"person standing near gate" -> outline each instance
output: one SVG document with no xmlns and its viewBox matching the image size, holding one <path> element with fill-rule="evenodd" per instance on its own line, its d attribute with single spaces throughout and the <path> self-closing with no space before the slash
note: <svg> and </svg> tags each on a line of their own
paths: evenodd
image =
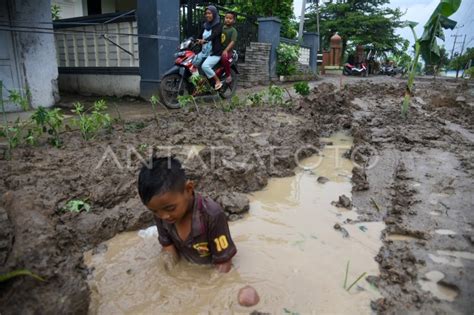
<svg viewBox="0 0 474 315">
<path fill-rule="evenodd" d="M 215 82 L 215 90 L 219 90 L 222 86 L 222 83 L 212 68 L 220 61 L 223 49 L 222 48 L 221 38 L 222 32 L 222 27 L 220 23 L 220 17 L 217 8 L 211 5 L 206 8 L 205 17 L 206 21 L 204 24 L 204 30 L 198 41 L 203 46 L 202 51 L 198 54 L 193 62 L 194 66 L 200 66 L 202 62 L 202 69 L 208 79 L 214 78 Z"/>
<path fill-rule="evenodd" d="M 226 83 L 230 84 L 232 80 L 231 71 L 231 64 L 230 60 L 233 54 L 233 49 L 236 43 L 238 34 L 234 26 L 236 19 L 236 13 L 230 11 L 225 14 L 224 26 L 222 32 L 222 45 L 224 48 L 221 59 L 221 62 L 224 67 L 226 75 Z"/>
</svg>

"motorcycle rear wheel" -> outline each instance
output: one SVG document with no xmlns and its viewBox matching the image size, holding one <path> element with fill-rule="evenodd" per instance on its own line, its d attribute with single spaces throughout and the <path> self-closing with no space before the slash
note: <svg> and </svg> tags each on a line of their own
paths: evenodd
<svg viewBox="0 0 474 315">
<path fill-rule="evenodd" d="M 232 80 L 230 84 L 225 83 L 225 78 L 221 78 L 223 83 L 223 87 L 219 90 L 219 96 L 223 99 L 228 99 L 232 98 L 235 94 L 237 89 L 237 85 L 238 77 L 237 73 L 232 69 L 231 70 L 231 74 Z"/>
</svg>

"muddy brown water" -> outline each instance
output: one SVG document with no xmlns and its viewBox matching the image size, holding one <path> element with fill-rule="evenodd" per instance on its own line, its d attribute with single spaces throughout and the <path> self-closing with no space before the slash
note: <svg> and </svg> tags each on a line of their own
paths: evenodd
<svg viewBox="0 0 474 315">
<path fill-rule="evenodd" d="M 242 220 L 230 224 L 231 232 L 238 248 L 238 253 L 233 261 L 234 268 L 229 274 L 219 274 L 211 267 L 193 265 L 183 261 L 168 271 L 161 256 L 155 228 L 120 234 L 106 243 L 108 249 L 100 253 L 86 252 L 85 259 L 87 266 L 94 269 L 88 281 L 92 291 L 91 314 L 133 314 L 176 313 L 183 314 L 217 312 L 249 313 L 253 310 L 275 313 L 293 312 L 304 313 L 314 312 L 333 313 L 371 313 L 370 301 L 379 298 L 379 292 L 365 280 L 360 280 L 348 293 L 343 287 L 346 265 L 349 259 L 348 286 L 364 272 L 368 275 L 378 275 L 378 265 L 373 259 L 382 245 L 380 237 L 384 224 L 375 222 L 370 223 L 344 224 L 345 219 L 357 219 L 355 211 L 333 207 L 330 203 L 342 195 L 351 196 L 350 178 L 352 163 L 342 157 L 344 149 L 334 150 L 335 146 L 351 147 L 352 139 L 342 133 L 325 140 L 334 144 L 325 148 L 320 155 L 304 160 L 296 171 L 296 176 L 285 178 L 271 179 L 265 189 L 250 195 L 251 203 L 250 213 Z M 246 285 L 253 285 L 260 294 L 261 302 L 253 308 L 244 308 L 237 304 L 237 290 Z M 343 238 L 341 233 L 332 228 L 337 222 L 349 232 L 349 238 Z M 318 176 L 326 176 L 330 181 L 325 184 L 317 183 Z"/>
</svg>

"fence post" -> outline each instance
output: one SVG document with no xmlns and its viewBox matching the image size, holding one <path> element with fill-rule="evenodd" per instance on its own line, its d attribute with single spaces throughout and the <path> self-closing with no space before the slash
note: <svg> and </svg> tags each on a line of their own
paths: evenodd
<svg viewBox="0 0 474 315">
<path fill-rule="evenodd" d="M 140 85 L 140 95 L 147 100 L 152 95 L 157 94 L 161 77 L 174 63 L 174 53 L 179 43 L 180 34 L 179 21 L 179 1 L 159 0 L 138 0 L 136 13 L 137 21 L 138 33 L 148 35 L 158 35 L 160 38 L 146 38 L 140 37 L 138 41 L 139 47 L 139 69 L 141 78 Z"/>
<path fill-rule="evenodd" d="M 259 18 L 258 21 L 259 24 L 258 29 L 258 42 L 269 43 L 272 45 L 270 53 L 269 65 L 270 69 L 270 77 L 275 77 L 276 75 L 277 54 L 276 51 L 280 41 L 281 19 L 274 17 L 268 17 L 264 18 Z"/>
<path fill-rule="evenodd" d="M 310 66 L 309 64 L 311 71 L 315 74 L 317 74 L 317 58 L 319 47 L 319 34 L 314 32 L 305 32 L 303 35 L 303 43 L 306 45 L 311 46 L 310 55 Z"/>
</svg>

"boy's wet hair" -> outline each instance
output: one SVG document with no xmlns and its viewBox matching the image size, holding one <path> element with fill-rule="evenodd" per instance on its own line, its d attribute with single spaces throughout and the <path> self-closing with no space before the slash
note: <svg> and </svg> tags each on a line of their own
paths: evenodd
<svg viewBox="0 0 474 315">
<path fill-rule="evenodd" d="M 234 20 L 236 20 L 237 14 L 236 12 L 232 11 L 228 11 L 224 14 L 227 15 L 228 14 L 232 15 Z"/>
<path fill-rule="evenodd" d="M 153 157 L 151 167 L 144 165 L 140 171 L 138 181 L 138 190 L 141 200 L 145 205 L 149 203 L 153 196 L 168 192 L 183 192 L 185 187 L 186 177 L 185 172 L 180 162 L 175 157 Z"/>
</svg>

